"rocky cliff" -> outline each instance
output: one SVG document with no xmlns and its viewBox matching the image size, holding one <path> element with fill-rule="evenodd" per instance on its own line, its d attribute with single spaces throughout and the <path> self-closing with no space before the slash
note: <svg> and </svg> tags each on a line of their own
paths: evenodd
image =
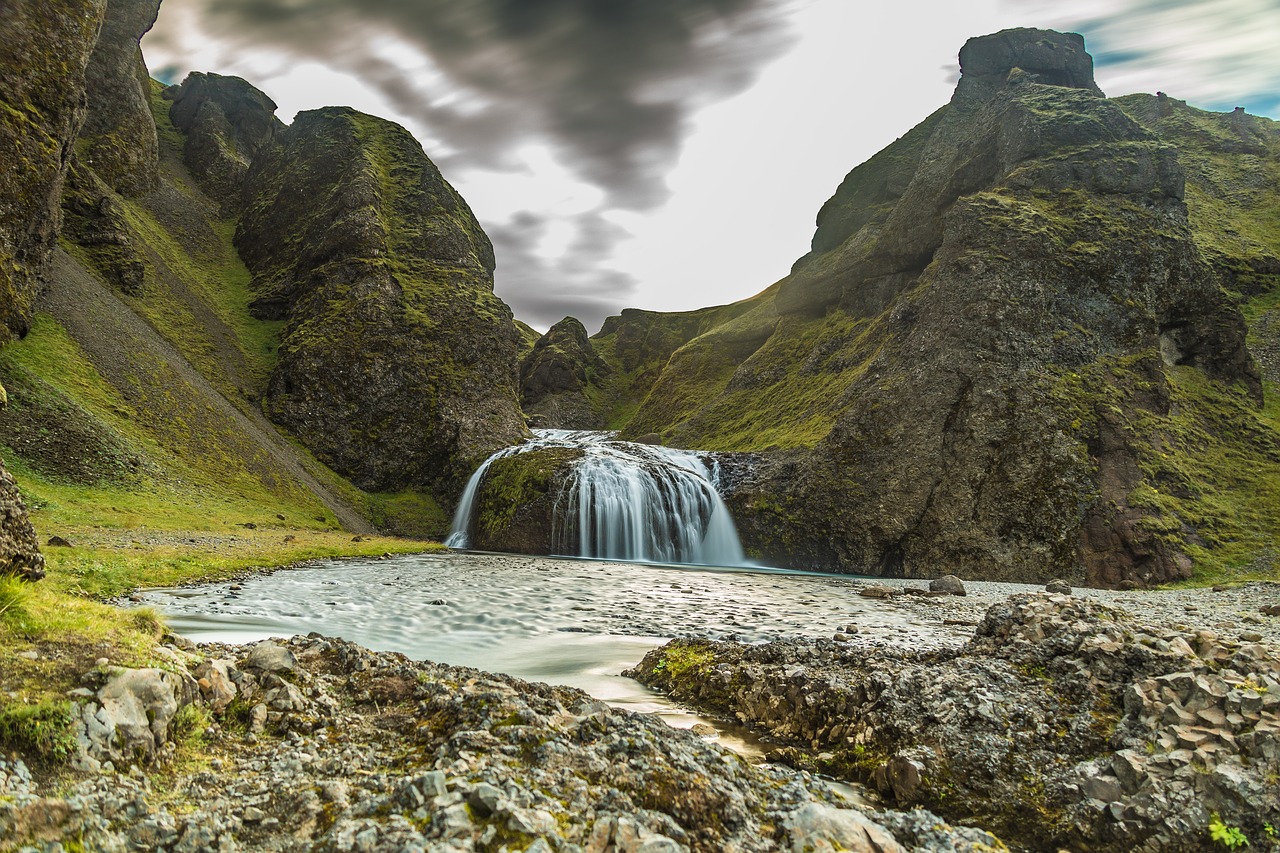
<svg viewBox="0 0 1280 853">
<path fill-rule="evenodd" d="M 671 342 L 625 367 L 621 400 L 610 422 L 632 436 L 655 434 L 669 443 L 712 450 L 758 452 L 729 497 L 747 543 L 772 563 L 916 577 L 955 571 L 975 577 L 1041 580 L 1060 574 L 1094 584 L 1157 583 L 1189 576 L 1197 563 L 1219 569 L 1261 559 L 1280 518 L 1266 509 L 1238 512 L 1277 470 L 1275 410 L 1262 408 L 1263 377 L 1249 350 L 1241 304 L 1274 292 L 1278 238 L 1266 212 L 1278 197 L 1276 123 L 1243 115 L 1212 116 L 1165 98 L 1106 99 L 1096 87 L 1081 37 L 1047 31 L 1012 30 L 968 41 L 961 52 L 962 77 L 950 103 L 848 176 L 820 213 L 812 249 L 783 281 L 751 300 L 719 310 L 700 328 L 688 314 L 623 313 L 592 340 L 601 354 L 616 360 L 624 339 Z M 1255 347 L 1274 340 L 1268 312 L 1248 306 Z"/>
<path fill-rule="evenodd" d="M 492 451 L 521 439 L 526 433 L 515 392 L 518 335 L 509 308 L 492 293 L 493 248 L 471 212 L 410 135 L 400 126 L 343 107 L 301 113 L 274 150 L 255 161 L 248 178 L 249 198 L 236 232 L 236 245 L 254 275 L 254 310 L 259 317 L 286 320 L 277 362 L 263 404 L 271 418 L 297 435 L 324 460 L 365 489 L 384 490 L 425 483 L 441 494 L 456 494 L 467 476 Z"/>
<path fill-rule="evenodd" d="M 0 441 L 24 485 L 44 501 L 71 482 L 83 490 L 120 489 L 200 510 L 202 517 L 271 515 L 290 523 L 440 536 L 446 519 L 436 497 L 448 499 L 480 458 L 525 434 L 515 392 L 518 351 L 527 337 L 492 291 L 493 249 L 469 210 L 403 128 L 339 107 L 308 114 L 287 131 L 269 98 L 243 79 L 194 73 L 180 86 L 164 87 L 149 79 L 138 41 L 156 19 L 159 0 L 111 0 L 107 3 L 25 4 L 0 10 L 5 40 L 22 60 L 0 62 L 0 86 L 7 108 L 0 120 L 6 205 L 0 214 L 3 338 L 35 334 L 0 356 L 0 378 L 14 390 L 9 411 L 0 415 Z M 302 440 L 321 463 L 289 444 L 288 432 Z M 63 248 L 48 265 L 59 231 Z"/>
</svg>

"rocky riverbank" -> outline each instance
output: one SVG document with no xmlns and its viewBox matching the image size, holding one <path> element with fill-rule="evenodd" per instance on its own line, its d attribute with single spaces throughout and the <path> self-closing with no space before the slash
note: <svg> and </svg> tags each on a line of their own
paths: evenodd
<svg viewBox="0 0 1280 853">
<path fill-rule="evenodd" d="M 101 660 L 74 692 L 74 774 L 36 774 L 12 757 L 0 764 L 0 850 L 59 850 L 292 850 L 625 851 L 906 850 L 991 850 L 1000 843 L 983 831 L 951 826 L 925 811 L 863 814 L 810 773 L 750 764 L 689 732 L 668 728 L 652 716 L 617 711 L 579 691 L 372 652 L 349 642 L 315 636 L 249 646 L 195 645 L 177 638 L 161 648 L 155 669 L 124 669 Z"/>
<path fill-rule="evenodd" d="M 680 639 L 648 655 L 633 675 L 698 708 L 736 718 L 786 745 L 778 754 L 794 764 L 873 784 L 895 808 L 927 807 L 952 820 L 990 828 L 1011 844 L 1036 850 L 1187 851 L 1220 849 L 1225 841 L 1271 850 L 1280 820 L 1280 665 L 1275 620 L 1261 609 L 1280 600 L 1280 585 L 1258 583 L 1226 591 L 1195 590 L 1132 594 L 1132 612 L 1115 600 L 1124 593 L 1104 593 L 1111 606 L 1085 596 L 1023 592 L 991 603 L 956 597 L 892 596 L 907 608 L 945 608 L 955 623 L 965 611 L 986 609 L 967 643 L 957 649 L 926 651 L 863 644 L 855 630 L 832 639 L 798 639 L 753 645 Z"/>
</svg>

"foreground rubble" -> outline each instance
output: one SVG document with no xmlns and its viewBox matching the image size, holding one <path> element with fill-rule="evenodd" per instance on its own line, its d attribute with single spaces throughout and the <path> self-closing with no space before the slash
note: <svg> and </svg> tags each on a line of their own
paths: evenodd
<svg viewBox="0 0 1280 853">
<path fill-rule="evenodd" d="M 757 765 L 647 715 L 614 710 L 579 691 L 377 653 L 344 641 L 315 636 L 248 646 L 195 646 L 175 638 L 155 669 L 94 668 L 74 695 L 79 769 L 73 778 L 36 779 L 22 760 L 0 760 L 0 850 L 118 850 L 529 851 L 648 853 L 790 850 L 936 851 L 1001 849 L 997 839 L 977 829 L 952 828 L 930 813 L 863 814 L 809 773 Z M 191 734 L 210 718 L 202 736 Z"/>
<path fill-rule="evenodd" d="M 963 650 L 925 653 L 862 649 L 828 640 L 789 640 L 756 646 L 682 639 L 649 653 L 633 675 L 691 705 L 737 719 L 788 745 L 781 751 L 791 762 L 874 784 L 897 808 L 926 807 L 953 820 L 982 826 L 1027 849 L 1182 851 L 1223 849 L 1213 832 L 1251 840 L 1252 849 L 1272 849 L 1280 812 L 1280 656 L 1273 645 L 1231 640 L 1210 629 L 1151 628 L 1114 609 L 1070 595 L 1020 594 L 992 606 Z"/>
</svg>

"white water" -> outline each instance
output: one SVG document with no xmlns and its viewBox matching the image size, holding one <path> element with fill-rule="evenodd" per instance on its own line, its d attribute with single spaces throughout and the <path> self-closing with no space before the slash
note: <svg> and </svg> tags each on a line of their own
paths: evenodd
<svg viewBox="0 0 1280 853">
<path fill-rule="evenodd" d="M 731 515 L 714 486 L 711 472 L 696 452 L 615 440 L 613 432 L 537 430 L 532 441 L 494 453 L 471 477 L 460 500 L 446 545 L 457 548 L 470 547 L 469 535 L 476 495 L 486 472 L 495 459 L 546 448 L 577 448 L 584 454 L 555 497 L 552 540 L 557 551 L 568 556 L 645 562 L 729 566 L 747 565 Z"/>
</svg>

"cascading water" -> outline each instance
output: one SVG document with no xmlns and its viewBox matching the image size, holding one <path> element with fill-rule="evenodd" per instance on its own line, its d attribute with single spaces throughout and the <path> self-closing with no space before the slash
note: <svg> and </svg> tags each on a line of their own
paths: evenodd
<svg viewBox="0 0 1280 853">
<path fill-rule="evenodd" d="M 494 453 L 471 477 L 460 500 L 446 545 L 457 548 L 468 548 L 475 500 L 489 466 L 499 458 L 550 448 L 571 448 L 583 451 L 570 474 L 560 485 L 555 498 L 552 537 L 556 550 L 565 555 L 630 561 L 730 566 L 747 564 L 730 514 L 713 483 L 713 476 L 700 456 L 695 452 L 615 440 L 610 432 L 555 430 L 535 430 L 535 440 Z"/>
</svg>

